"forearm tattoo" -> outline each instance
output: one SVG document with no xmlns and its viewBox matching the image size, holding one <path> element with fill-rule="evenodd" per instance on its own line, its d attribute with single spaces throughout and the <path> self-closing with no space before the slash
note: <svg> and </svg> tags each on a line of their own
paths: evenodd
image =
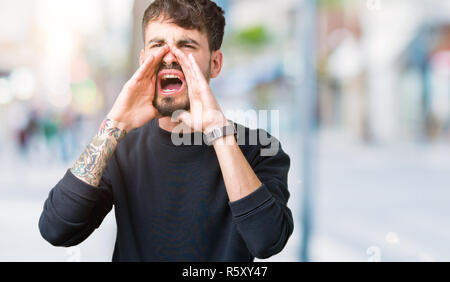
<svg viewBox="0 0 450 282">
<path fill-rule="evenodd" d="M 106 118 L 101 125 L 98 132 L 91 142 L 77 160 L 71 169 L 71 172 L 77 177 L 85 182 L 94 186 L 98 186 L 103 173 L 107 165 L 119 142 L 124 138 L 127 133 L 126 131 L 118 127 L 118 122 L 112 120 L 108 118 Z"/>
</svg>

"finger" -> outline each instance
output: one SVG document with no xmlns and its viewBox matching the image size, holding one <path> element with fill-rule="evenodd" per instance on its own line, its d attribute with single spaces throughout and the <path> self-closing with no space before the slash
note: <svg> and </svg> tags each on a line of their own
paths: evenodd
<svg viewBox="0 0 450 282">
<path fill-rule="evenodd" d="M 133 80 L 140 80 L 145 76 L 146 68 L 147 68 L 150 61 L 153 60 L 153 55 L 151 55 L 147 57 L 142 64 L 141 64 L 132 77 Z"/>
<path fill-rule="evenodd" d="M 177 48 L 176 47 L 172 47 L 173 52 L 177 58 L 185 74 L 185 78 L 189 80 L 193 79 L 193 71 L 190 65 L 189 60 L 185 54 Z"/>
<path fill-rule="evenodd" d="M 188 96 L 190 101 L 191 107 L 200 103 L 201 105 L 201 96 L 199 93 L 199 85 L 194 72 L 192 68 L 191 63 L 186 55 L 181 51 L 175 47 L 173 48 L 174 52 L 178 59 L 183 69 L 188 87 Z M 199 123 L 194 120 L 192 126 L 197 129 Z M 195 117 L 199 117 L 196 114 Z M 201 113 L 201 107 L 200 110 Z"/>
<path fill-rule="evenodd" d="M 151 75 L 155 72 L 156 66 L 161 62 L 163 54 L 167 53 L 168 49 L 167 45 L 165 45 L 165 46 L 159 49 L 155 54 L 149 55 L 138 69 L 133 76 L 133 79 L 138 80 L 144 79 Z"/>
<path fill-rule="evenodd" d="M 150 88 L 149 91 L 150 89 L 149 94 L 150 92 L 150 98 L 153 100 L 155 96 L 155 93 L 154 88 Z M 150 79 L 151 79 L 151 85 L 156 85 L 156 74 L 155 74 L 153 75 L 152 75 Z"/>
<path fill-rule="evenodd" d="M 163 47 L 158 50 L 157 51 L 148 62 L 144 69 L 145 69 L 145 75 L 150 76 L 148 75 L 153 75 L 156 71 L 164 56 L 169 51 L 169 47 L 166 45 L 163 46 Z"/>
<path fill-rule="evenodd" d="M 172 46 L 170 47 L 172 51 L 180 63 L 181 66 L 186 68 L 186 71 L 190 70 L 189 61 L 186 55 L 180 50 L 176 47 L 174 46 Z"/>
<path fill-rule="evenodd" d="M 177 117 L 177 120 L 180 122 L 182 122 L 190 128 L 192 128 L 192 117 L 190 113 L 186 111 L 182 111 Z"/>
<path fill-rule="evenodd" d="M 215 98 L 212 94 L 209 84 L 206 79 L 203 73 L 197 63 L 193 55 L 191 53 L 187 56 L 190 63 L 190 65 L 195 76 L 195 81 L 196 79 L 199 94 L 201 98 L 204 102 L 208 101 L 214 103 L 216 103 Z"/>
<path fill-rule="evenodd" d="M 202 103 L 200 99 L 196 99 L 195 101 L 194 99 L 190 105 L 190 112 L 192 113 L 191 118 L 191 127 L 195 130 L 200 131 L 202 130 L 203 118 L 203 113 L 202 109 L 203 109 Z"/>
<path fill-rule="evenodd" d="M 178 60 L 183 70 L 184 76 L 185 74 L 185 79 L 188 84 L 190 90 L 194 90 L 196 85 L 195 76 L 195 75 L 190 64 L 190 62 L 187 56 L 180 50 L 174 46 L 171 48 L 173 52 Z"/>
<path fill-rule="evenodd" d="M 190 63 L 191 68 L 197 80 L 198 80 L 203 83 L 207 83 L 206 79 L 196 61 L 193 55 L 191 54 L 190 54 L 187 56 Z"/>
</svg>

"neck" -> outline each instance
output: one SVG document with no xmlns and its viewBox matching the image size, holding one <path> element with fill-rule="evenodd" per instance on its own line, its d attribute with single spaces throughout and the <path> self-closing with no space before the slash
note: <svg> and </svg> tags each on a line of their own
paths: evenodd
<svg viewBox="0 0 450 282">
<path fill-rule="evenodd" d="M 175 122 L 171 120 L 171 117 L 164 117 L 158 119 L 159 126 L 160 128 L 173 133 L 175 128 L 179 129 L 176 131 L 179 131 L 181 122 Z M 182 128 L 181 132 L 184 133 L 191 133 L 191 131 L 187 126 L 183 125 Z"/>
</svg>

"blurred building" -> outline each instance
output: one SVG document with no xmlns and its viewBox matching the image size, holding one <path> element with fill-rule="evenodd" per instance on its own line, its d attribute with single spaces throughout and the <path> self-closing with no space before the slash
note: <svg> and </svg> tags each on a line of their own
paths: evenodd
<svg viewBox="0 0 450 282">
<path fill-rule="evenodd" d="M 448 79 L 445 75 L 445 53 L 448 49 L 448 5 L 440 1 L 414 1 L 395 0 L 391 1 L 321 1 L 318 34 L 319 45 L 320 111 L 321 126 L 346 133 L 354 139 L 369 142 L 396 142 L 403 141 L 421 142 L 438 138 L 448 138 L 448 92 L 444 94 Z M 434 74 L 439 67 L 439 76 Z"/>
<path fill-rule="evenodd" d="M 129 34 L 131 13 L 132 1 L 71 1 L 33 0 L 0 1 L 0 23 L 2 27 L 0 37 L 0 118 L 6 123 L 0 130 L 0 134 L 7 136 L 9 141 L 17 140 L 23 145 L 42 139 L 52 140 L 66 134 L 72 137 L 71 128 L 78 122 L 97 124 L 112 104 L 126 78 L 128 66 Z M 31 122 L 36 123 L 36 130 L 27 131 L 27 125 Z M 66 139 L 62 138 L 60 143 L 62 148 Z M 67 150 L 62 149 L 62 154 L 68 156 Z"/>
</svg>

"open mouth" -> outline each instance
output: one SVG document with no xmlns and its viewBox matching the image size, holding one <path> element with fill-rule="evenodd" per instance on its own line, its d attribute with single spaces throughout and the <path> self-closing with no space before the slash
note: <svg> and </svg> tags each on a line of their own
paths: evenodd
<svg viewBox="0 0 450 282">
<path fill-rule="evenodd" d="M 184 87 L 184 78 L 183 73 L 177 70 L 164 70 L 166 71 L 162 71 L 158 74 L 158 78 L 159 92 L 163 95 L 174 95 L 180 93 Z"/>
</svg>

